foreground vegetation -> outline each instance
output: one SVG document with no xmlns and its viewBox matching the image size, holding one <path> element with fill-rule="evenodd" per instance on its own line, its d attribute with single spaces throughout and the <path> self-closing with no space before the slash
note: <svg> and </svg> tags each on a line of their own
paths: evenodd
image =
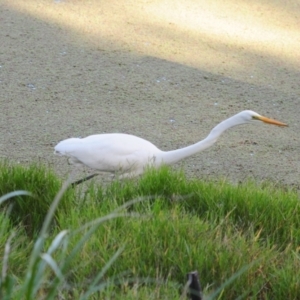
<svg viewBox="0 0 300 300">
<path fill-rule="evenodd" d="M 187 272 L 198 270 L 206 299 L 300 299 L 299 270 L 300 219 L 299 197 L 295 191 L 275 187 L 270 183 L 257 184 L 251 181 L 234 187 L 226 181 L 212 182 L 186 179 L 182 172 L 174 172 L 165 167 L 158 171 L 150 170 L 139 180 L 115 181 L 104 187 L 90 182 L 84 191 L 79 187 L 73 189 L 63 184 L 50 170 L 38 165 L 23 167 L 5 162 L 0 164 L 0 195 L 14 194 L 0 198 L 0 252 L 1 264 L 0 299 L 181 299 Z"/>
</svg>

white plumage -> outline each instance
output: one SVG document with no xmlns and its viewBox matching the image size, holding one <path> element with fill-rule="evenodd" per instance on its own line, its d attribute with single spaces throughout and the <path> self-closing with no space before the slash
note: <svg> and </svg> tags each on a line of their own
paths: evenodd
<svg viewBox="0 0 300 300">
<path fill-rule="evenodd" d="M 83 138 L 69 138 L 58 143 L 55 147 L 55 154 L 69 157 L 69 161 L 76 165 L 85 165 L 93 169 L 105 172 L 118 173 L 123 177 L 132 177 L 143 173 L 145 167 L 149 165 L 157 167 L 163 164 L 173 164 L 185 158 L 201 151 L 213 145 L 224 131 L 232 127 L 243 124 L 263 122 L 280 126 L 287 126 L 286 124 L 262 116 L 252 111 L 245 110 L 222 122 L 212 129 L 209 135 L 203 140 L 187 147 L 171 151 L 162 151 L 150 142 L 141 138 L 131 135 L 118 133 L 93 135 Z"/>
</svg>

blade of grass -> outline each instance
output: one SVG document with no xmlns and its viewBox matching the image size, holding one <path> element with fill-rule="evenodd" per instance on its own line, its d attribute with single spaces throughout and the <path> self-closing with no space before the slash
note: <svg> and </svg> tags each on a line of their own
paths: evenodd
<svg viewBox="0 0 300 300">
<path fill-rule="evenodd" d="M 88 288 L 87 292 L 79 299 L 83 300 L 88 299 L 92 294 L 98 291 L 99 291 L 100 286 L 96 286 L 100 279 L 104 276 L 107 271 L 120 255 L 124 249 L 126 247 L 124 246 L 120 248 L 119 248 L 106 264 L 94 279 L 93 281 Z"/>
<path fill-rule="evenodd" d="M 71 174 L 66 182 L 64 183 L 51 205 L 45 219 L 40 233 L 35 243 L 34 242 L 34 247 L 29 260 L 29 263 L 25 278 L 25 281 L 19 293 L 19 297 L 26 295 L 24 298 L 30 300 L 34 298 L 35 294 L 39 289 L 39 283 L 41 283 L 41 278 L 37 277 L 38 264 L 43 247 L 46 236 L 48 230 L 56 209 L 64 193 L 70 184 L 71 182 Z"/>
<path fill-rule="evenodd" d="M 20 190 L 18 191 L 14 191 L 7 194 L 1 197 L 0 198 L 0 205 L 11 198 L 18 196 L 24 196 L 24 195 L 28 196 L 32 196 L 32 193 L 28 192 L 29 191 Z"/>
<path fill-rule="evenodd" d="M 54 272 L 57 278 L 59 278 L 60 281 L 63 281 L 64 279 L 64 277 L 62 273 L 57 264 L 50 254 L 46 253 L 42 253 L 44 254 L 41 254 L 41 258 L 49 265 Z"/>
</svg>

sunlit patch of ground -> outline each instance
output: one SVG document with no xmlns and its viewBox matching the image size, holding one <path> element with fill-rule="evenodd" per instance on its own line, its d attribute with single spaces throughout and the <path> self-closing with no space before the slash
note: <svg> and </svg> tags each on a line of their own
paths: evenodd
<svg viewBox="0 0 300 300">
<path fill-rule="evenodd" d="M 103 46 L 103 40 L 109 40 L 119 47 L 124 47 L 137 52 L 185 64 L 219 72 L 230 69 L 239 73 L 251 72 L 251 68 L 245 60 L 247 56 L 270 57 L 285 63 L 289 68 L 299 62 L 300 57 L 299 48 L 300 44 L 299 19 L 297 12 L 300 8 L 300 4 L 296 1 L 282 4 L 272 1 L 261 3 L 257 1 L 227 1 L 215 0 L 211 1 L 197 0 L 180 1 L 176 0 L 152 1 L 89 1 L 84 4 L 80 1 L 25 1 L 24 0 L 9 1 L 8 5 L 19 11 L 63 27 L 79 34 L 93 47 Z"/>
</svg>

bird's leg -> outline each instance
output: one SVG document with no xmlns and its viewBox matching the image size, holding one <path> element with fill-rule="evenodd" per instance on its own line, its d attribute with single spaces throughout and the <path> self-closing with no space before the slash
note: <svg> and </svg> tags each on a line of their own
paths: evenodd
<svg viewBox="0 0 300 300">
<path fill-rule="evenodd" d="M 91 179 L 96 176 L 100 174 L 96 173 L 91 175 L 90 175 L 83 178 L 72 183 L 71 184 L 72 187 L 76 187 L 75 186 L 84 182 Z"/>
</svg>

